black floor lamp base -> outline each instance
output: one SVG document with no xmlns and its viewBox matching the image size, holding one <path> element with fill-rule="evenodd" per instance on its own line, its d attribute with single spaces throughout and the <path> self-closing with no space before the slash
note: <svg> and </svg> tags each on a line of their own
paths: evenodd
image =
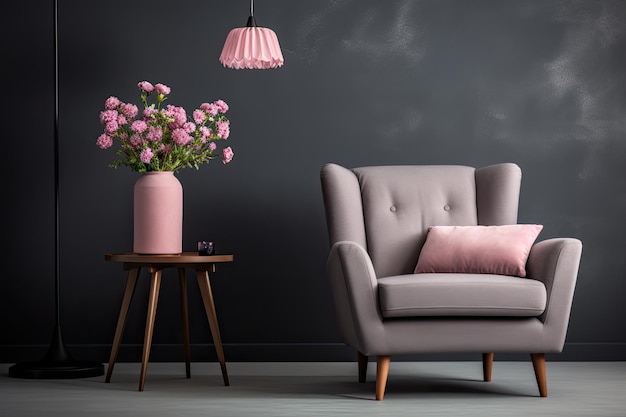
<svg viewBox="0 0 626 417">
<path fill-rule="evenodd" d="M 104 367 L 102 363 L 89 361 L 85 362 L 78 361 L 64 362 L 56 362 L 37 361 L 18 363 L 9 368 L 9 376 L 15 378 L 38 379 L 71 379 L 92 377 L 104 375 Z"/>
<path fill-rule="evenodd" d="M 57 322 L 47 354 L 39 361 L 17 363 L 9 368 L 9 377 L 32 379 L 71 379 L 92 377 L 104 375 L 104 367 L 102 363 L 95 361 L 78 361 L 74 360 L 68 351 L 63 341 L 61 326 Z"/>
</svg>

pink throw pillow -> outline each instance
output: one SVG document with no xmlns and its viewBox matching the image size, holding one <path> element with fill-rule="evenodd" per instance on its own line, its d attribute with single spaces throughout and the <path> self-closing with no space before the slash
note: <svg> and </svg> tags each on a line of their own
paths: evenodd
<svg viewBox="0 0 626 417">
<path fill-rule="evenodd" d="M 430 228 L 415 269 L 415 273 L 480 273 L 506 275 L 522 277 L 526 276 L 525 266 L 531 248 L 542 229 L 543 225 L 529 224 L 518 224 L 498 226 L 434 226 Z"/>
</svg>

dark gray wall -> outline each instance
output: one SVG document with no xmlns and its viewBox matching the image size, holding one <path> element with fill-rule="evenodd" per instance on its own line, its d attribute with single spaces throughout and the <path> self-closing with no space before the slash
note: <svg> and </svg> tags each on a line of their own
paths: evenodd
<svg viewBox="0 0 626 417">
<path fill-rule="evenodd" d="M 125 280 L 121 265 L 104 262 L 104 253 L 132 250 L 132 186 L 139 175 L 125 168 L 110 169 L 113 152 L 100 150 L 94 143 L 102 128 L 97 118 L 106 98 L 113 95 L 138 104 L 137 81 L 163 82 L 171 87 L 170 103 L 190 108 L 220 98 L 230 104 L 231 144 L 237 156 L 229 166 L 214 163 L 179 173 L 185 191 L 184 250 L 193 250 L 197 239 L 215 240 L 220 251 L 234 252 L 236 262 L 219 268 L 212 281 L 227 360 L 352 360 L 352 353 L 341 345 L 325 275 L 328 245 L 319 180 L 319 168 L 328 161 L 351 167 L 378 164 L 461 164 L 475 166 L 507 161 L 518 163 L 524 171 L 519 221 L 545 224 L 539 239 L 568 235 L 582 239 L 584 250 L 565 352 L 558 358 L 626 360 L 625 307 L 626 189 L 626 1 L 410 0 L 257 1 L 255 7 L 256 22 L 277 31 L 285 57 L 285 67 L 271 71 L 236 71 L 223 68 L 217 60 L 229 29 L 246 24 L 248 1 L 97 1 L 59 0 L 59 71 L 61 314 L 66 342 L 76 357 L 107 361 Z M 3 278 L 0 284 L 0 363 L 38 359 L 48 345 L 54 322 L 54 245 L 52 0 L 14 4 L 3 16 L 3 136 L 5 197 L 3 207 Z M 182 356 L 178 290 L 174 273 L 169 270 L 162 288 L 152 355 L 155 360 L 179 360 Z M 120 360 L 137 360 L 143 336 L 148 281 L 143 277 L 132 307 Z M 213 359 L 210 335 L 195 282 L 190 280 L 190 314 L 194 360 Z"/>
</svg>

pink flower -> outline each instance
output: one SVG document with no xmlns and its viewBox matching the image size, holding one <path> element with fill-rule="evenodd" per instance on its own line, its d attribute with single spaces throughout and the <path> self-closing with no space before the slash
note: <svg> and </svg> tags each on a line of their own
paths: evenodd
<svg viewBox="0 0 626 417">
<path fill-rule="evenodd" d="M 231 147 L 226 147 L 228 148 L 223 149 L 223 163 L 225 164 L 230 163 L 234 156 L 234 154 L 232 150 Z"/>
<path fill-rule="evenodd" d="M 117 109 L 121 102 L 120 101 L 117 97 L 111 96 L 105 102 L 105 108 L 109 110 L 113 110 Z"/>
<path fill-rule="evenodd" d="M 159 127 L 151 126 L 148 131 L 146 135 L 146 139 L 153 142 L 160 141 L 162 138 L 163 132 L 161 128 Z"/>
<path fill-rule="evenodd" d="M 170 94 L 170 88 L 163 84 L 158 83 L 155 86 L 156 91 L 161 94 L 166 95 Z"/>
<path fill-rule="evenodd" d="M 148 120 L 151 119 L 152 115 L 158 113 L 158 112 L 156 109 L 152 108 L 145 108 L 142 112 L 142 116 L 144 120 Z"/>
<path fill-rule="evenodd" d="M 142 133 L 147 129 L 147 125 L 145 121 L 141 120 L 135 120 L 131 125 L 131 130 L 134 132 L 138 133 Z"/>
<path fill-rule="evenodd" d="M 165 111 L 166 115 L 174 119 L 174 128 L 183 126 L 187 119 L 185 110 L 181 107 L 177 107 L 172 105 L 168 105 Z"/>
<path fill-rule="evenodd" d="M 138 149 L 139 148 L 143 145 L 143 141 L 142 137 L 138 134 L 134 134 L 130 137 L 129 141 L 131 145 L 134 149 Z"/>
<path fill-rule="evenodd" d="M 205 113 L 201 110 L 196 109 L 193 113 L 193 118 L 196 124 L 200 124 L 205 121 L 206 117 Z"/>
<path fill-rule="evenodd" d="M 125 116 L 132 119 L 133 118 L 138 115 L 138 107 L 133 104 L 128 103 L 125 103 L 121 104 L 120 109 Z"/>
<path fill-rule="evenodd" d="M 212 135 L 212 131 L 209 127 L 205 126 L 201 126 L 199 129 L 200 132 L 202 136 L 202 138 L 206 139 Z"/>
<path fill-rule="evenodd" d="M 127 124 L 128 122 L 128 121 L 125 115 L 121 114 L 118 114 L 117 119 L 117 121 L 118 125 L 122 126 Z"/>
<path fill-rule="evenodd" d="M 218 121 L 216 124 L 217 131 L 217 135 L 221 138 L 226 140 L 229 136 L 230 131 L 229 128 L 229 122 L 227 121 Z"/>
<path fill-rule="evenodd" d="M 144 163 L 148 165 L 154 156 L 154 154 L 150 148 L 145 148 L 140 154 L 140 160 Z"/>
<path fill-rule="evenodd" d="M 177 144 L 181 146 L 184 146 L 188 144 L 192 139 L 189 135 L 185 130 L 181 128 L 177 128 L 172 131 L 172 140 Z"/>
<path fill-rule="evenodd" d="M 119 127 L 117 122 L 116 120 L 112 120 L 112 121 L 107 122 L 105 126 L 105 132 L 111 135 L 112 135 L 117 131 Z"/>
<path fill-rule="evenodd" d="M 221 113 L 225 113 L 228 111 L 229 107 L 223 100 L 217 100 L 215 103 L 215 104 Z"/>
<path fill-rule="evenodd" d="M 214 104 L 204 103 L 199 107 L 203 110 L 212 116 L 216 116 L 219 112 L 219 108 Z"/>
<path fill-rule="evenodd" d="M 190 122 L 187 122 L 183 124 L 183 128 L 186 132 L 190 134 L 194 132 L 196 129 L 196 127 L 194 123 Z"/>
<path fill-rule="evenodd" d="M 212 132 L 211 129 L 206 126 L 202 126 L 199 128 L 200 136 L 200 141 L 204 144 L 206 143 L 208 138 L 210 137 Z"/>
<path fill-rule="evenodd" d="M 100 113 L 100 119 L 101 123 L 105 124 L 111 121 L 117 121 L 118 117 L 118 112 L 115 110 L 107 110 Z"/>
<path fill-rule="evenodd" d="M 138 83 L 138 87 L 143 91 L 144 91 L 149 94 L 153 92 L 154 88 L 152 84 L 147 81 L 143 81 Z"/>
<path fill-rule="evenodd" d="M 210 142 L 209 145 L 209 149 L 211 152 L 215 151 L 216 147 L 217 149 L 217 144 L 216 146 L 215 142 Z"/>
<path fill-rule="evenodd" d="M 113 139 L 112 137 L 108 135 L 103 133 L 98 138 L 96 142 L 97 145 L 102 149 L 107 149 L 111 147 L 113 143 Z"/>
</svg>

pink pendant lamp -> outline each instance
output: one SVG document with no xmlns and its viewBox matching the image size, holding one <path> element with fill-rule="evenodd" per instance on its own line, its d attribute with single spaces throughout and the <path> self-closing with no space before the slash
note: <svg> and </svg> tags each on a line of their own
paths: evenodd
<svg viewBox="0 0 626 417">
<path fill-rule="evenodd" d="M 245 28 L 235 28 L 230 31 L 225 42 L 219 61 L 226 67 L 237 69 L 269 69 L 283 66 L 284 60 L 277 37 L 274 31 L 270 29 L 261 27 L 257 27 L 253 13 L 253 0 L 251 0 L 251 4 L 250 15 Z"/>
</svg>

